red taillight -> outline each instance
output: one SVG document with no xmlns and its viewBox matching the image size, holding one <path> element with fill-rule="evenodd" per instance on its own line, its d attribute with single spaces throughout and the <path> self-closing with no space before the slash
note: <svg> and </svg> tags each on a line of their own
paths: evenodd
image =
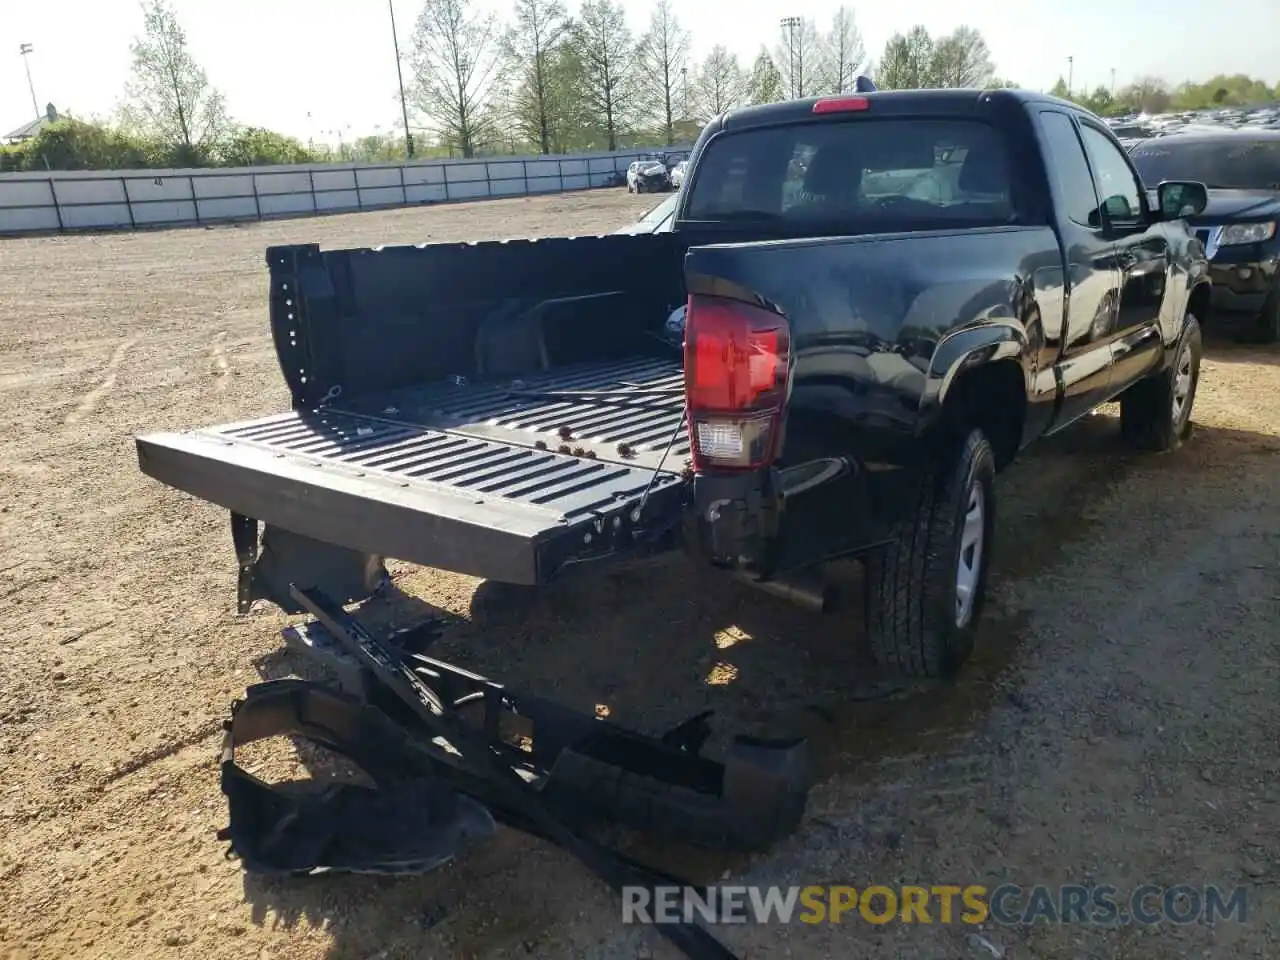
<svg viewBox="0 0 1280 960">
<path fill-rule="evenodd" d="M 824 114 L 831 113 L 864 111 L 869 108 L 870 102 L 868 98 L 860 96 L 837 96 L 820 99 L 815 102 L 812 109 L 813 114 Z"/>
<path fill-rule="evenodd" d="M 688 301 L 685 335 L 685 379 L 691 447 L 695 469 L 754 469 L 771 463 L 776 458 L 789 382 L 789 327 L 785 318 L 761 307 L 726 298 L 692 295 Z"/>
</svg>

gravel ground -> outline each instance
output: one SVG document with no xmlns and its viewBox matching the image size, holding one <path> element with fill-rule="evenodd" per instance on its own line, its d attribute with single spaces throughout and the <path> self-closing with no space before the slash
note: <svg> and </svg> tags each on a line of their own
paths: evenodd
<svg viewBox="0 0 1280 960">
<path fill-rule="evenodd" d="M 1177 455 L 1136 457 L 1119 448 L 1116 418 L 1105 411 L 1046 443 L 1002 478 L 995 595 L 977 660 L 946 689 L 863 703 L 868 683 L 847 618 L 821 618 L 684 566 L 680 561 L 550 593 L 531 608 L 470 615 L 475 580 L 428 569 L 394 566 L 403 611 L 429 605 L 470 618 L 447 642 L 447 655 L 581 707 L 604 703 L 621 723 L 656 732 L 710 705 L 726 729 L 800 730 L 812 737 L 822 777 L 800 832 L 764 856 L 730 860 L 671 849 L 636 848 L 655 863 L 701 878 L 763 883 L 1081 883 L 1248 886 L 1249 922 L 1153 927 L 895 925 L 739 926 L 719 931 L 744 957 L 1085 958 L 1280 957 L 1276 888 L 1280 873 L 1280 738 L 1276 738 L 1280 583 L 1280 350 L 1236 347 L 1220 336 L 1209 343 L 1191 443 Z M 204 230 L 0 241 L 0 612 L 6 623 L 0 654 L 0 953 L 7 957 L 674 958 L 674 952 L 644 929 L 619 925 L 617 904 L 566 854 L 511 833 L 441 873 L 404 881 L 339 878 L 272 884 L 245 878 L 213 834 L 226 820 L 216 773 L 217 731 L 232 698 L 251 682 L 292 668 L 277 652 L 284 616 L 268 611 L 234 617 L 233 557 L 224 513 L 144 478 L 135 465 L 133 434 L 264 415 L 288 406 L 267 332 L 265 246 L 311 240 L 330 246 L 606 231 L 633 219 L 655 199 L 603 192 Z M 306 776 L 300 760 L 264 753 L 263 773 Z"/>
</svg>

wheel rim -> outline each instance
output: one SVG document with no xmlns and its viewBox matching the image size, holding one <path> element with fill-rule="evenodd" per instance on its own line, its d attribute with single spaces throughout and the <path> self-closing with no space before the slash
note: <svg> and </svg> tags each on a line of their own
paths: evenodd
<svg viewBox="0 0 1280 960">
<path fill-rule="evenodd" d="M 1191 350 L 1184 347 L 1177 364 L 1172 391 L 1172 415 L 1175 426 L 1181 425 L 1188 411 L 1193 375 L 1193 359 Z"/>
<path fill-rule="evenodd" d="M 968 625 L 973 616 L 974 605 L 979 585 L 985 538 L 985 494 L 982 484 L 975 482 L 970 488 L 961 532 L 959 556 L 956 573 L 955 626 L 962 628 Z"/>
</svg>

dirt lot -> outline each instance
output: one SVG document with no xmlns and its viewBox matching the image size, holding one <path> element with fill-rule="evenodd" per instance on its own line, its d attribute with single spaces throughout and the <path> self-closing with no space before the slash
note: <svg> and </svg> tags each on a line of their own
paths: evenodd
<svg viewBox="0 0 1280 960">
<path fill-rule="evenodd" d="M 767 855 L 734 862 L 675 850 L 640 850 L 658 863 L 702 877 L 764 883 L 1063 883 L 1248 885 L 1249 922 L 1107 929 L 1076 926 L 988 927 L 980 933 L 1008 957 L 1280 957 L 1280 743 L 1276 694 L 1280 662 L 1280 351 L 1237 347 L 1220 337 L 1209 344 L 1191 444 L 1175 456 L 1139 457 L 1121 451 L 1114 417 L 1096 416 L 1040 449 L 1003 478 L 994 607 L 977 661 L 948 689 L 864 703 L 869 684 L 850 628 L 673 564 L 551 594 L 530 614 L 495 612 L 462 627 L 446 654 L 584 707 L 603 702 L 621 722 L 654 732 L 711 705 L 727 728 L 803 729 L 814 739 L 822 775 L 803 830 Z M 213 835 L 226 818 L 215 770 L 218 725 L 245 684 L 289 668 L 275 653 L 284 618 L 270 611 L 234 618 L 233 559 L 225 514 L 145 479 L 135 467 L 132 434 L 272 413 L 288 405 L 267 333 L 264 247 L 293 240 L 338 245 L 594 232 L 630 221 L 652 202 L 613 191 L 211 230 L 0 241 L 0 745 L 0 953 L 12 957 L 581 957 L 585 959 L 676 956 L 644 929 L 620 926 L 616 904 L 567 855 L 511 833 L 451 869 L 416 880 L 319 879 L 285 884 L 247 881 Z M 859 920 L 835 926 L 722 928 L 722 937 L 747 957 L 987 957 L 995 955 L 962 926 L 873 926 Z M 475 581 L 433 570 L 395 568 L 398 588 L 423 602 L 467 616 Z M 274 773 L 305 774 L 291 759 L 265 758 Z"/>
</svg>

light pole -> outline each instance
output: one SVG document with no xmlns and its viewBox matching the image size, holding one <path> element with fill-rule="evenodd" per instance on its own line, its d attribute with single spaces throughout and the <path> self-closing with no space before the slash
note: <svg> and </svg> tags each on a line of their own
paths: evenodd
<svg viewBox="0 0 1280 960">
<path fill-rule="evenodd" d="M 682 88 L 682 111 L 683 119 L 688 120 L 689 116 L 688 89 L 688 70 L 687 66 L 681 66 Z"/>
<path fill-rule="evenodd" d="M 1068 66 L 1068 72 L 1067 89 L 1069 98 L 1073 90 L 1073 68 L 1074 56 L 1067 56 Z"/>
<path fill-rule="evenodd" d="M 34 112 L 37 119 L 40 119 L 43 115 L 39 107 L 35 93 L 30 70 L 28 57 L 33 51 L 33 45 L 30 43 L 20 43 L 20 55 L 23 59 Z"/>
<path fill-rule="evenodd" d="M 400 54 L 396 29 L 393 0 L 388 0 L 388 5 L 390 17 L 395 55 L 405 137 L 405 149 L 406 159 L 413 159 L 413 141 L 408 122 L 407 109 L 403 80 Z"/>
<path fill-rule="evenodd" d="M 1114 101 L 1115 91 L 1115 81 L 1116 71 L 1114 67 L 1110 69 L 1111 81 L 1111 85 L 1110 89 L 1111 97 Z"/>
<path fill-rule="evenodd" d="M 801 19 L 796 16 L 789 16 L 781 19 L 780 25 L 788 32 L 789 72 L 792 99 L 798 99 L 802 94 L 797 76 L 798 70 L 797 53 L 795 42 L 795 29 L 801 25 Z"/>
</svg>

